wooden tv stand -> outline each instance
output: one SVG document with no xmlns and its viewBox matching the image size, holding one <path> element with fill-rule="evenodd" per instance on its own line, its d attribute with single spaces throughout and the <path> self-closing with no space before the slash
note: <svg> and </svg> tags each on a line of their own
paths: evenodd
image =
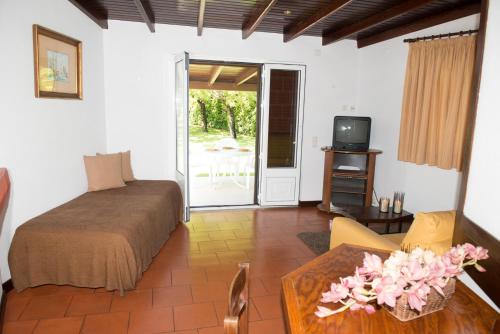
<svg viewBox="0 0 500 334">
<path fill-rule="evenodd" d="M 375 169 L 376 156 L 382 153 L 382 150 L 372 149 L 363 152 L 353 151 L 343 151 L 332 149 L 322 149 L 325 155 L 324 164 L 324 173 L 322 202 L 318 205 L 318 209 L 325 212 L 334 212 L 337 210 L 330 210 L 330 204 L 333 200 L 333 205 L 341 210 L 342 208 L 356 206 L 370 207 L 372 204 L 372 199 Z M 358 170 L 339 169 L 339 164 L 346 166 L 354 166 L 360 168 Z"/>
</svg>

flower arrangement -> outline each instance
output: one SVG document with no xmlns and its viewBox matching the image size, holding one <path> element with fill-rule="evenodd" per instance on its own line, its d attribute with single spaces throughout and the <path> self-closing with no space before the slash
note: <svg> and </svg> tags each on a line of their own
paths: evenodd
<svg viewBox="0 0 500 334">
<path fill-rule="evenodd" d="M 375 312 L 375 307 L 369 302 L 376 301 L 380 305 L 385 305 L 394 308 L 399 297 L 406 293 L 406 299 L 411 309 L 421 312 L 432 289 L 444 297 L 443 289 L 448 283 L 450 279 L 461 274 L 465 266 L 473 265 L 479 272 L 485 272 L 484 268 L 478 264 L 478 260 L 488 259 L 488 250 L 466 243 L 452 248 L 440 257 L 430 250 L 425 250 L 418 247 L 409 253 L 401 251 L 394 251 L 384 263 L 379 256 L 373 254 L 365 253 L 362 267 L 357 267 L 353 276 L 340 278 L 340 283 L 332 283 L 330 290 L 322 294 L 321 303 L 341 303 L 342 307 L 332 310 L 323 306 L 317 306 L 316 316 L 323 318 L 349 309 L 354 310 L 364 309 L 369 314 Z"/>
</svg>

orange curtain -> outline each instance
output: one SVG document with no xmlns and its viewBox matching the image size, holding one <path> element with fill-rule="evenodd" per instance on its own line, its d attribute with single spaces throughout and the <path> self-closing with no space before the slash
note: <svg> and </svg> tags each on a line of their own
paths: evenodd
<svg viewBox="0 0 500 334">
<path fill-rule="evenodd" d="M 475 53 L 476 36 L 461 37 L 411 43 L 407 63 L 400 130 L 398 160 L 421 164 L 426 164 L 440 168 L 461 170 L 466 117 L 470 106 L 470 101 Z"/>
</svg>

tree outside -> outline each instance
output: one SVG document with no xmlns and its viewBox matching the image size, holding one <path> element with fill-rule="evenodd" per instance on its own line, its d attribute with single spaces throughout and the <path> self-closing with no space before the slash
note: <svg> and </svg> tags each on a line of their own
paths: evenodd
<svg viewBox="0 0 500 334">
<path fill-rule="evenodd" d="M 205 148 L 211 148 L 219 140 L 230 137 L 236 140 L 240 146 L 248 147 L 252 149 L 255 144 L 256 128 L 257 92 L 231 91 L 201 90 L 191 89 L 190 92 L 190 141 L 204 144 Z"/>
</svg>

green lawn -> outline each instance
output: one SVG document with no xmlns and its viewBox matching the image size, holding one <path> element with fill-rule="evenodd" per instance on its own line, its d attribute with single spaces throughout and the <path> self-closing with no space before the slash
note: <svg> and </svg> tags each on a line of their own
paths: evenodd
<svg viewBox="0 0 500 334">
<path fill-rule="evenodd" d="M 208 133 L 202 131 L 202 127 L 190 125 L 189 130 L 189 139 L 190 143 L 198 144 L 202 144 L 204 148 L 213 148 L 217 142 L 225 138 L 230 138 L 229 131 L 208 128 Z M 238 134 L 236 140 L 241 147 L 245 147 L 254 150 L 255 146 L 255 137 L 243 135 Z"/>
</svg>

